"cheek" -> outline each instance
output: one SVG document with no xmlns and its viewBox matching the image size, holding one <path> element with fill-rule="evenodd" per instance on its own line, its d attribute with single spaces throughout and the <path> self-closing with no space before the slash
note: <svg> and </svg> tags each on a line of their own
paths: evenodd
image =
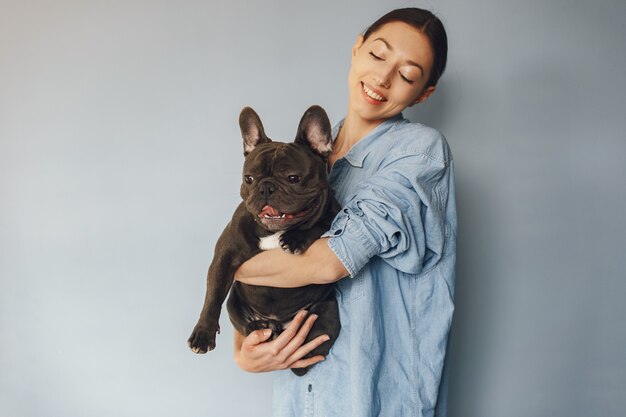
<svg viewBox="0 0 626 417">
<path fill-rule="evenodd" d="M 354 69 L 351 69 L 349 73 L 348 79 L 349 89 L 352 93 L 356 93 L 360 90 L 361 80 L 363 79 L 363 75 Z"/>
<path fill-rule="evenodd" d="M 367 58 L 360 55 L 357 55 L 352 61 L 350 73 L 356 75 L 354 76 L 360 77 L 366 74 L 370 70 L 369 65 Z"/>
<path fill-rule="evenodd" d="M 406 85 L 402 85 L 403 81 L 397 81 L 396 88 L 394 92 L 394 96 L 397 102 L 402 103 L 407 105 L 413 103 L 418 96 L 419 92 L 418 88 L 411 86 Z"/>
</svg>

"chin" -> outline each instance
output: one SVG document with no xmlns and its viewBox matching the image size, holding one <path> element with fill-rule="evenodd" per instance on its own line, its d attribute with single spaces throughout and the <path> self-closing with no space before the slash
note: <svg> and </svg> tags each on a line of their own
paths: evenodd
<svg viewBox="0 0 626 417">
<path fill-rule="evenodd" d="M 386 112 L 376 109 L 370 109 L 362 105 L 361 108 L 355 108 L 355 112 L 362 120 L 373 123 L 376 122 L 380 122 L 390 117 L 385 114 Z"/>
</svg>

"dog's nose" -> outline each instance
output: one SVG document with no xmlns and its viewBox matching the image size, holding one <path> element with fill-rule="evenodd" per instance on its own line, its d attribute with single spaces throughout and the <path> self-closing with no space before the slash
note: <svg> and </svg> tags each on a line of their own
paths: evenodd
<svg viewBox="0 0 626 417">
<path fill-rule="evenodd" d="M 266 199 L 267 199 L 275 192 L 276 188 L 275 184 L 274 184 L 270 182 L 267 182 L 261 185 L 259 190 L 261 195 Z"/>
</svg>

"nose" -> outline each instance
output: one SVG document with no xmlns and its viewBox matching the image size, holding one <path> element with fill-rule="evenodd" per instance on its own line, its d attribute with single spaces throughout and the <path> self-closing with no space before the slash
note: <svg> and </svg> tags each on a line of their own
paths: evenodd
<svg viewBox="0 0 626 417">
<path fill-rule="evenodd" d="M 261 183 L 259 190 L 260 194 L 264 197 L 266 201 L 276 190 L 276 186 L 274 183 L 270 182 L 266 182 L 262 184 Z"/>
<path fill-rule="evenodd" d="M 378 87 L 379 86 L 386 88 L 390 88 L 390 83 L 392 71 L 393 70 L 389 67 L 384 67 L 379 70 L 375 75 L 374 73 L 374 81 Z"/>
<path fill-rule="evenodd" d="M 377 86 L 383 87 L 385 88 L 389 88 L 389 78 L 387 77 L 383 78 L 379 77 L 375 77 L 374 80 Z"/>
</svg>

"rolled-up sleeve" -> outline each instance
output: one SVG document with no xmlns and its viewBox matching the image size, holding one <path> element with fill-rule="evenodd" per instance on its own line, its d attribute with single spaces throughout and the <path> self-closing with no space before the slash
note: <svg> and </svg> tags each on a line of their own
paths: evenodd
<svg viewBox="0 0 626 417">
<path fill-rule="evenodd" d="M 395 268 L 405 273 L 416 274 L 420 273 L 426 264 L 442 253 L 444 241 L 443 211 L 446 203 L 447 189 L 448 164 L 430 158 L 426 155 L 402 155 L 388 160 L 387 164 L 379 169 L 377 173 L 362 184 L 357 192 L 349 199 L 335 219 L 330 229 L 323 237 L 329 237 L 328 245 L 348 271 L 351 277 L 355 276 L 372 257 L 378 256 Z"/>
</svg>

